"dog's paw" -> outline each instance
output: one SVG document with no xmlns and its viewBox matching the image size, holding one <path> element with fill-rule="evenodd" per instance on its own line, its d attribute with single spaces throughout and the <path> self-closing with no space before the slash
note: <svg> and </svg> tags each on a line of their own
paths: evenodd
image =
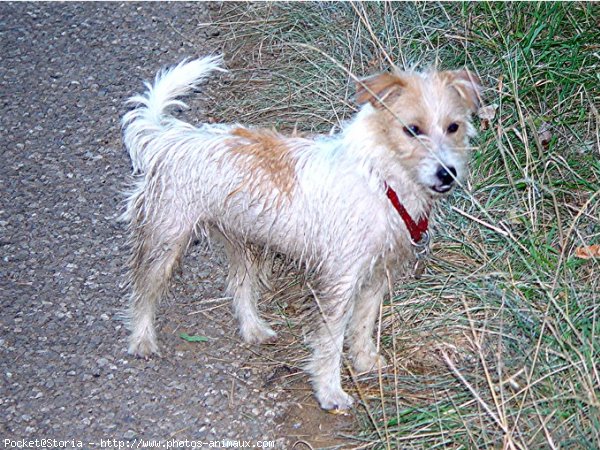
<svg viewBox="0 0 600 450">
<path fill-rule="evenodd" d="M 154 354 L 159 355 L 159 349 L 155 339 L 147 338 L 136 338 L 132 337 L 129 342 L 128 353 L 135 356 L 142 358 L 148 358 Z"/>
<path fill-rule="evenodd" d="M 244 341 L 249 344 L 260 344 L 269 342 L 273 342 L 277 338 L 277 333 L 266 324 L 257 324 L 251 327 L 243 327 L 241 330 L 241 334 Z"/>
<path fill-rule="evenodd" d="M 359 373 L 364 373 L 374 371 L 378 369 L 379 367 L 383 368 L 387 365 L 387 361 L 383 356 L 376 352 L 360 352 L 353 357 L 353 366 L 355 370 Z"/>
<path fill-rule="evenodd" d="M 354 400 L 352 396 L 351 396 L 341 389 L 339 389 L 332 391 L 327 391 L 321 392 L 316 394 L 318 401 L 322 409 L 332 412 L 343 412 L 348 410 L 352 407 Z"/>
</svg>

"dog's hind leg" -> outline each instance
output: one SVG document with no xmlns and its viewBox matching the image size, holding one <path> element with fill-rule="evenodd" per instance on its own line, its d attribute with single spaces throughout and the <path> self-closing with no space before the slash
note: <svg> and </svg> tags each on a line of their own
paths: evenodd
<svg viewBox="0 0 600 450">
<path fill-rule="evenodd" d="M 229 241 L 225 240 L 225 248 L 229 260 L 228 291 L 233 298 L 233 308 L 240 325 L 240 332 L 244 341 L 248 343 L 255 344 L 264 342 L 275 337 L 276 333 L 258 314 L 257 303 L 260 297 L 262 284 L 261 277 L 265 277 L 263 273 L 262 256 L 254 253 L 247 248 L 236 245 Z"/>
<path fill-rule="evenodd" d="M 132 225 L 133 256 L 131 262 L 131 283 L 132 291 L 129 308 L 129 315 L 131 331 L 128 350 L 130 354 L 146 357 L 153 353 L 158 353 L 158 348 L 154 324 L 157 303 L 166 294 L 172 273 L 189 243 L 193 228 L 191 225 L 187 227 L 180 223 L 170 223 L 168 218 L 173 216 L 165 214 L 162 221 L 151 223 L 145 223 L 138 226 Z"/>
</svg>

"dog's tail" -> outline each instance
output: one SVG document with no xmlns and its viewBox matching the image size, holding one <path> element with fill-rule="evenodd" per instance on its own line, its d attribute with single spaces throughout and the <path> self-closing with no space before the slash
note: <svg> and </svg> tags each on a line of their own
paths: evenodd
<svg viewBox="0 0 600 450">
<path fill-rule="evenodd" d="M 225 71 L 221 67 L 223 59 L 222 55 L 215 55 L 192 60 L 185 60 L 174 67 L 164 69 L 157 73 L 153 84 L 146 82 L 146 92 L 128 99 L 128 103 L 138 106 L 123 117 L 122 125 L 124 132 L 124 141 L 131 157 L 134 173 L 142 172 L 153 155 L 149 154 L 150 150 L 148 144 L 155 133 L 162 131 L 169 121 L 165 115 L 166 108 L 172 106 L 186 107 L 185 103 L 177 99 L 196 87 L 201 82 L 212 72 L 216 70 Z"/>
</svg>

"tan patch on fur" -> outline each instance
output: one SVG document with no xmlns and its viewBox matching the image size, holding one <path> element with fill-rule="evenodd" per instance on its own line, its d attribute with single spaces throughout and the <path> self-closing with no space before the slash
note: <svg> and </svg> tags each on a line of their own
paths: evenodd
<svg viewBox="0 0 600 450">
<path fill-rule="evenodd" d="M 374 106 L 378 108 L 384 107 L 381 102 L 392 101 L 395 96 L 400 93 L 400 90 L 405 87 L 406 83 L 402 78 L 392 73 L 383 73 L 359 81 L 356 85 L 356 102 L 360 105 L 369 102 Z"/>
<path fill-rule="evenodd" d="M 427 147 L 435 148 L 441 144 L 431 142 L 433 126 L 439 126 L 443 132 L 442 136 L 438 133 L 437 140 L 443 139 L 445 144 L 455 148 L 463 147 L 469 118 L 467 112 L 472 106 L 476 92 L 460 92 L 461 87 L 465 89 L 476 86 L 467 81 L 469 74 L 464 71 L 458 72 L 442 72 L 432 73 L 425 77 L 418 73 L 404 72 L 389 74 L 380 79 L 374 76 L 371 85 L 386 92 L 393 91 L 385 100 L 386 108 L 376 106 L 379 112 L 366 118 L 365 122 L 372 135 L 373 145 L 380 145 L 395 152 L 405 168 L 415 168 L 427 154 Z M 418 136 L 412 136 L 406 132 L 404 127 L 417 126 L 422 133 Z M 448 126 L 454 122 L 461 124 L 458 131 L 451 134 L 446 132 Z M 423 101 L 428 97 L 430 101 Z M 468 95 L 467 99 L 462 95 Z"/>
<path fill-rule="evenodd" d="M 393 79 L 402 80 L 402 87 L 392 84 L 397 93 L 385 99 L 386 108 L 379 107 L 381 113 L 372 115 L 366 119 L 373 131 L 373 142 L 390 149 L 396 149 L 406 165 L 414 165 L 409 161 L 414 158 L 414 164 L 418 163 L 421 156 L 423 146 L 419 143 L 419 139 L 408 137 L 403 129 L 406 126 L 417 125 L 423 132 L 427 132 L 428 123 L 433 113 L 428 110 L 426 105 L 419 101 L 423 97 L 421 80 L 415 75 L 404 73 L 401 78 L 396 75 L 386 74 L 384 80 L 380 80 L 379 87 L 389 83 L 393 83 Z"/>
<path fill-rule="evenodd" d="M 274 188 L 285 195 L 290 196 L 294 189 L 296 182 L 295 164 L 296 160 L 292 154 L 288 139 L 274 131 L 261 129 L 257 130 L 242 128 L 236 128 L 230 134 L 237 138 L 231 148 L 232 153 L 236 155 L 248 173 L 244 185 L 239 187 L 236 191 L 247 187 L 267 191 Z"/>
<path fill-rule="evenodd" d="M 480 102 L 481 81 L 477 75 L 465 69 L 466 70 L 450 71 L 439 72 L 439 77 L 445 82 L 456 90 L 467 107 L 473 112 L 474 112 L 478 109 Z"/>
</svg>

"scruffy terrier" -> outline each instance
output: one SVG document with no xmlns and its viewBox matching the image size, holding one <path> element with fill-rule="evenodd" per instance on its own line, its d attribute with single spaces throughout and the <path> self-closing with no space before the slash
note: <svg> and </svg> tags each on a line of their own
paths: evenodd
<svg viewBox="0 0 600 450">
<path fill-rule="evenodd" d="M 277 132 L 238 125 L 204 124 L 197 128 L 166 114 L 167 107 L 185 105 L 176 99 L 193 89 L 212 72 L 221 69 L 221 56 L 186 61 L 158 73 L 153 84 L 148 84 L 146 93 L 129 99 L 137 107 L 123 116 L 124 141 L 130 155 L 136 180 L 129 197 L 126 214 L 129 221 L 132 248 L 129 353 L 144 357 L 158 351 L 154 322 L 157 302 L 165 295 L 171 275 L 193 237 L 201 235 L 222 240 L 229 262 L 228 288 L 243 339 L 249 343 L 260 343 L 275 337 L 276 333 L 259 315 L 257 310 L 268 254 L 284 255 L 307 275 L 322 320 L 310 339 L 312 354 L 307 369 L 322 409 L 350 409 L 354 399 L 341 388 L 341 358 L 345 336 L 352 365 L 361 373 L 385 363 L 377 350 L 372 334 L 382 300 L 388 289 L 388 277 L 397 278 L 410 272 L 420 247 L 426 245 L 428 217 L 436 200 L 447 194 L 464 174 L 470 138 L 476 133 L 469 120 L 478 103 L 480 83 L 468 70 L 420 73 L 393 71 L 357 81 L 356 101 L 362 108 L 337 134 L 310 138 L 296 136 L 286 137 Z"/>
</svg>

